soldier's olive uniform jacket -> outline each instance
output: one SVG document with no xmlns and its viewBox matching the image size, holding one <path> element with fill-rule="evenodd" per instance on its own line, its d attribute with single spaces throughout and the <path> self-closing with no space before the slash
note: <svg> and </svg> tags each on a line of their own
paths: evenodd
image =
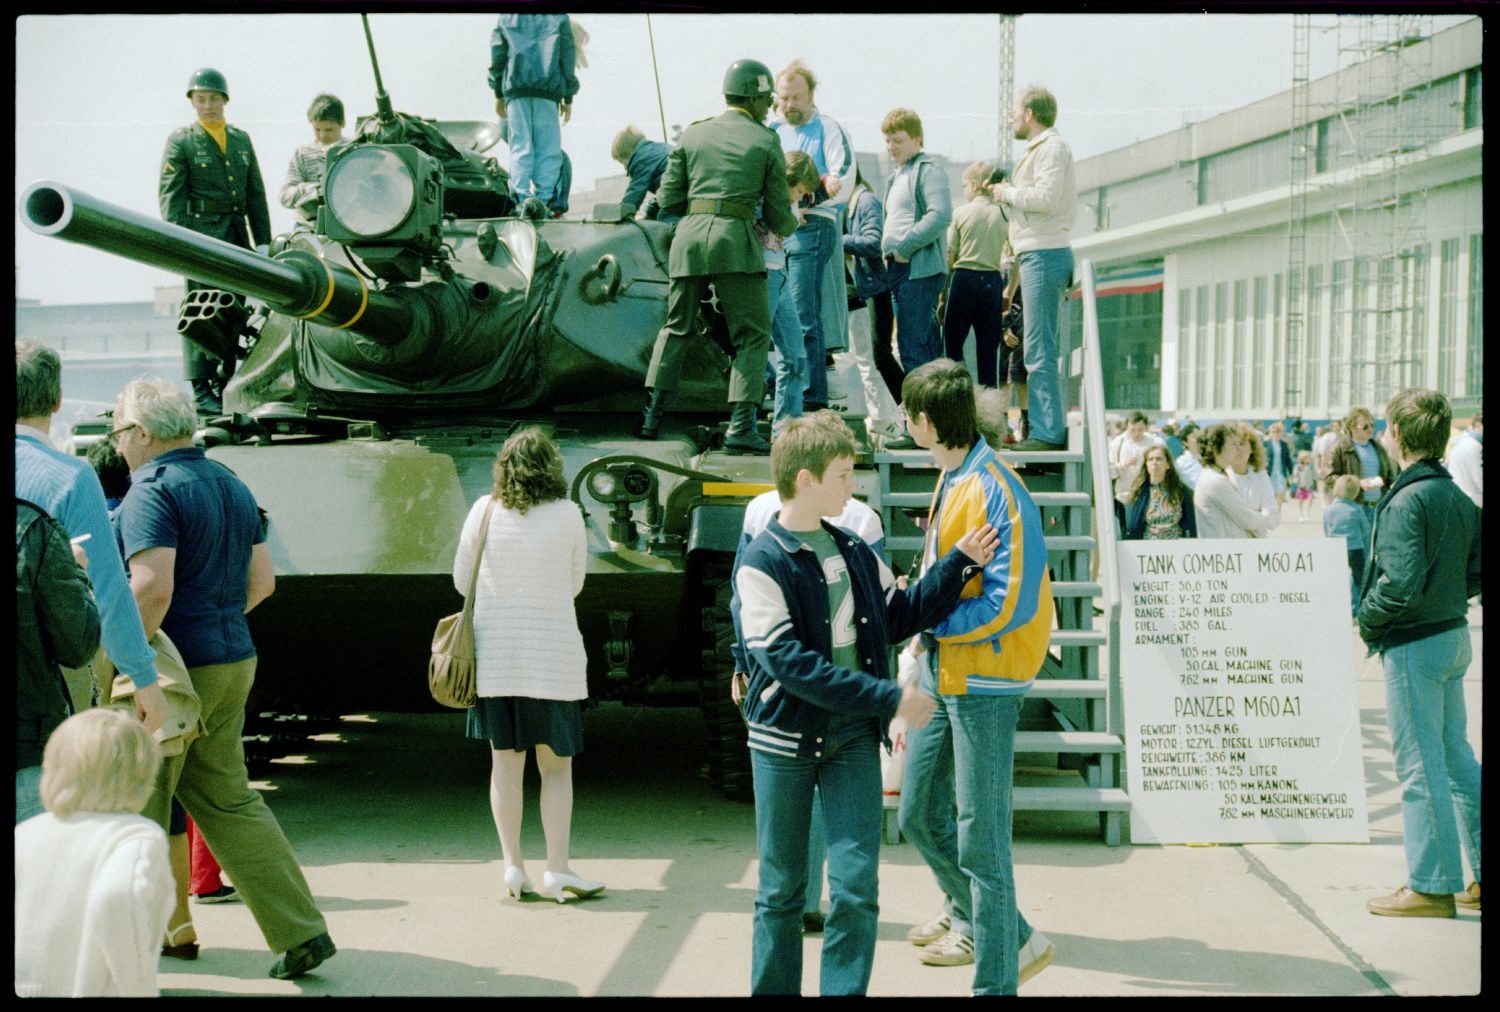
<svg viewBox="0 0 1500 1012">
<path fill-rule="evenodd" d="M 271 230 L 267 199 L 259 166 L 248 133 L 226 124 L 226 151 L 221 152 L 215 139 L 197 122 L 174 131 L 168 138 L 164 152 L 159 191 L 160 212 L 164 220 L 246 248 L 270 242 Z"/>
<path fill-rule="evenodd" d="M 669 275 L 679 277 L 732 273 L 764 273 L 764 252 L 753 231 L 753 221 L 761 213 L 768 228 L 780 235 L 789 235 L 796 230 L 797 221 L 790 208 L 784 157 L 778 135 L 737 108 L 729 108 L 716 117 L 695 122 L 684 131 L 677 147 L 673 149 L 657 196 L 662 210 L 685 216 L 677 225 L 669 256 Z"/>
</svg>

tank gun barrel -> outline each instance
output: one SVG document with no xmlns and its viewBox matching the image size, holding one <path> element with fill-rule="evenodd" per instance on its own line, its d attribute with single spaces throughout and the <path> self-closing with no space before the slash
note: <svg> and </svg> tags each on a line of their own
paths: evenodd
<svg viewBox="0 0 1500 1012">
<path fill-rule="evenodd" d="M 226 290 L 262 300 L 277 311 L 337 329 L 347 329 L 387 347 L 400 343 L 412 330 L 412 309 L 388 291 L 371 289 L 363 278 L 349 269 L 300 250 L 288 250 L 272 258 L 109 203 L 59 183 L 44 181 L 32 185 L 22 194 L 20 211 L 26 226 L 39 234 L 60 238 L 162 269 Z"/>
</svg>

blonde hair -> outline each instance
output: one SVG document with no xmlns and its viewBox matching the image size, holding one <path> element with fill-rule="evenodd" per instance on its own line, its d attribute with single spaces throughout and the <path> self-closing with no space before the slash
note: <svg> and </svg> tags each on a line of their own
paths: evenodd
<svg viewBox="0 0 1500 1012">
<path fill-rule="evenodd" d="M 644 138 L 644 134 L 631 124 L 618 133 L 613 140 L 610 153 L 612 159 L 623 165 L 627 164 L 635 149 Z"/>
<path fill-rule="evenodd" d="M 962 176 L 962 185 L 967 199 L 971 199 L 977 195 L 988 192 L 985 185 L 994 172 L 995 164 L 991 161 L 977 161 L 968 166 Z"/>
<path fill-rule="evenodd" d="M 1303 450 L 1298 453 L 1298 464 L 1312 463 L 1313 457 L 1311 450 Z"/>
<path fill-rule="evenodd" d="M 78 812 L 140 812 L 151 798 L 161 760 L 160 750 L 146 726 L 132 714 L 121 708 L 98 707 L 71 716 L 54 730 L 44 749 L 39 795 L 45 808 L 55 816 L 66 817 Z"/>
<path fill-rule="evenodd" d="M 1353 475 L 1346 474 L 1338 477 L 1333 483 L 1331 491 L 1336 498 L 1352 501 L 1358 501 L 1362 495 L 1362 491 L 1359 479 Z"/>
</svg>

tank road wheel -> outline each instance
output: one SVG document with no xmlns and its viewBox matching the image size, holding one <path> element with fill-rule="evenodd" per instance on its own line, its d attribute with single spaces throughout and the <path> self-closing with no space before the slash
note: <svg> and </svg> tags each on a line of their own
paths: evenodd
<svg viewBox="0 0 1500 1012">
<path fill-rule="evenodd" d="M 753 800 L 753 787 L 747 743 L 747 730 L 740 712 L 732 700 L 730 686 L 734 669 L 731 645 L 735 635 L 730 613 L 732 557 L 713 554 L 704 560 L 700 577 L 702 608 L 702 644 L 700 682 L 703 691 L 702 708 L 706 724 L 708 762 L 711 784 L 730 800 Z"/>
</svg>

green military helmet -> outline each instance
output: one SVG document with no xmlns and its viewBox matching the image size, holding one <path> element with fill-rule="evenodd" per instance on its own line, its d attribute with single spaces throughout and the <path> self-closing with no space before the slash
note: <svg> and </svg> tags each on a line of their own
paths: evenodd
<svg viewBox="0 0 1500 1012">
<path fill-rule="evenodd" d="M 723 94 L 744 97 L 765 97 L 773 94 L 773 77 L 768 67 L 759 61 L 751 59 L 740 59 L 731 64 L 726 73 L 723 86 Z"/>
<path fill-rule="evenodd" d="M 222 73 L 213 68 L 205 67 L 195 71 L 190 78 L 187 88 L 187 95 L 190 97 L 192 91 L 197 90 L 215 91 L 225 96 L 226 102 L 229 98 L 226 81 Z"/>
</svg>

